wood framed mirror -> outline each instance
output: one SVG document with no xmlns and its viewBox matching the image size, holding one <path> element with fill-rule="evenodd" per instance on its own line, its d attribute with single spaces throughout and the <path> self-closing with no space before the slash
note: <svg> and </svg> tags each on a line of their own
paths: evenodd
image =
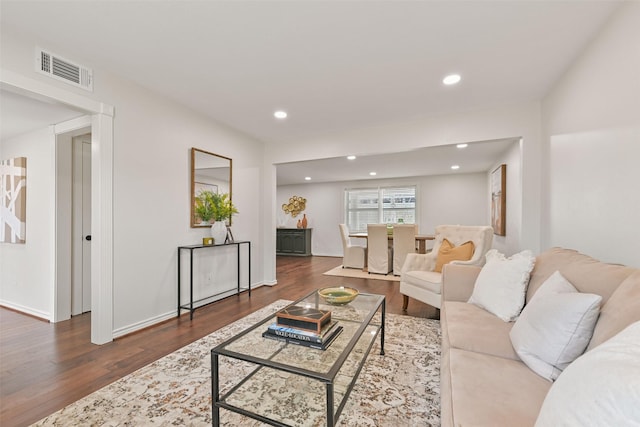
<svg viewBox="0 0 640 427">
<path fill-rule="evenodd" d="M 195 206 L 196 198 L 201 191 L 208 190 L 219 194 L 228 193 L 230 201 L 232 198 L 232 159 L 227 157 L 196 148 L 191 148 L 191 205 L 190 209 L 191 215 L 191 227 L 211 227 L 210 223 L 203 224 L 201 220 L 195 213 Z"/>
</svg>

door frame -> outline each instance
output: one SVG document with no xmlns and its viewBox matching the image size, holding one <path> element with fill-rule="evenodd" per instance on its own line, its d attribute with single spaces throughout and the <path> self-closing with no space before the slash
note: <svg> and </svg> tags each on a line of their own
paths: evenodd
<svg viewBox="0 0 640 427">
<path fill-rule="evenodd" d="M 104 344 L 113 340 L 113 129 L 114 106 L 109 105 L 43 82 L 29 78 L 9 70 L 2 69 L 0 75 L 0 87 L 29 97 L 66 105 L 86 112 L 91 118 L 76 122 L 90 122 L 92 138 L 92 176 L 92 240 L 91 269 L 92 293 L 91 342 L 95 344 Z M 50 222 L 50 228 L 54 234 L 51 263 L 54 273 L 51 279 L 52 294 L 50 303 L 51 321 L 56 322 L 60 315 L 57 304 L 59 286 L 64 287 L 58 281 L 58 275 L 56 259 L 56 246 L 58 237 L 55 232 L 58 212 L 56 208 Z M 59 126 L 54 126 L 56 134 L 72 131 L 64 123 Z M 55 177 L 52 184 L 53 194 L 55 194 L 56 182 Z"/>
</svg>

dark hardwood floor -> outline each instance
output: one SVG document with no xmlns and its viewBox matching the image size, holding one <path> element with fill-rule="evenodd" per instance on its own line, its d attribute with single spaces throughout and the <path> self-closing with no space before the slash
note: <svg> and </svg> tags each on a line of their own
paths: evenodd
<svg viewBox="0 0 640 427">
<path fill-rule="evenodd" d="M 246 293 L 222 300 L 196 311 L 192 322 L 187 313 L 182 316 L 117 339 L 110 343 L 101 346 L 90 344 L 90 314 L 74 317 L 70 320 L 54 324 L 0 307 L 0 425 L 4 427 L 29 425 L 104 386 L 242 317 L 279 299 L 294 300 L 317 288 L 338 285 L 353 286 L 361 291 L 387 295 L 387 313 L 402 314 L 402 296 L 398 291 L 399 282 L 326 276 L 321 273 L 341 264 L 341 258 L 325 257 L 288 257 L 278 256 L 277 261 L 277 285 L 261 287 L 253 291 L 250 299 Z M 436 309 L 411 299 L 407 314 L 419 317 L 435 317 Z"/>
</svg>

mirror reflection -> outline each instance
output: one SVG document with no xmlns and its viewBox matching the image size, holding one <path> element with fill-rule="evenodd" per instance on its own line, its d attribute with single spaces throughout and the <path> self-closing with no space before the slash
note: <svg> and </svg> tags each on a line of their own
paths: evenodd
<svg viewBox="0 0 640 427">
<path fill-rule="evenodd" d="M 212 223 L 204 222 L 195 212 L 196 198 L 202 191 L 210 191 L 214 193 L 221 194 L 228 193 L 230 201 L 232 193 L 231 188 L 232 159 L 219 155 L 195 148 L 191 148 L 191 227 L 210 227 Z"/>
</svg>

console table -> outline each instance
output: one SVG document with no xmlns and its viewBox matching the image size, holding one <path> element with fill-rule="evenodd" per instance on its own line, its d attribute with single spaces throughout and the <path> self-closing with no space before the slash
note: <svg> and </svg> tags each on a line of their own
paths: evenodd
<svg viewBox="0 0 640 427">
<path fill-rule="evenodd" d="M 276 234 L 276 254 L 279 255 L 302 256 L 311 256 L 311 228 L 278 228 Z"/>
<path fill-rule="evenodd" d="M 190 310 L 190 319 L 193 319 L 193 313 L 196 309 L 217 301 L 221 295 L 229 296 L 228 293 L 233 290 L 237 291 L 233 295 L 237 295 L 243 290 L 248 290 L 249 298 L 251 295 L 251 245 L 250 241 L 234 241 L 236 242 L 213 245 L 199 245 L 179 246 L 178 249 L 177 271 L 178 275 L 177 287 L 178 293 L 178 301 L 177 316 L 178 318 L 183 310 Z M 193 298 L 193 262 L 194 252 L 198 250 L 214 250 L 235 245 L 237 249 L 237 289 L 229 289 L 219 293 L 194 301 Z M 181 255 L 183 251 L 189 251 L 189 304 L 181 304 Z M 241 245 L 246 245 L 248 249 L 247 271 L 248 273 L 248 283 L 247 287 L 241 287 L 240 281 Z"/>
</svg>

